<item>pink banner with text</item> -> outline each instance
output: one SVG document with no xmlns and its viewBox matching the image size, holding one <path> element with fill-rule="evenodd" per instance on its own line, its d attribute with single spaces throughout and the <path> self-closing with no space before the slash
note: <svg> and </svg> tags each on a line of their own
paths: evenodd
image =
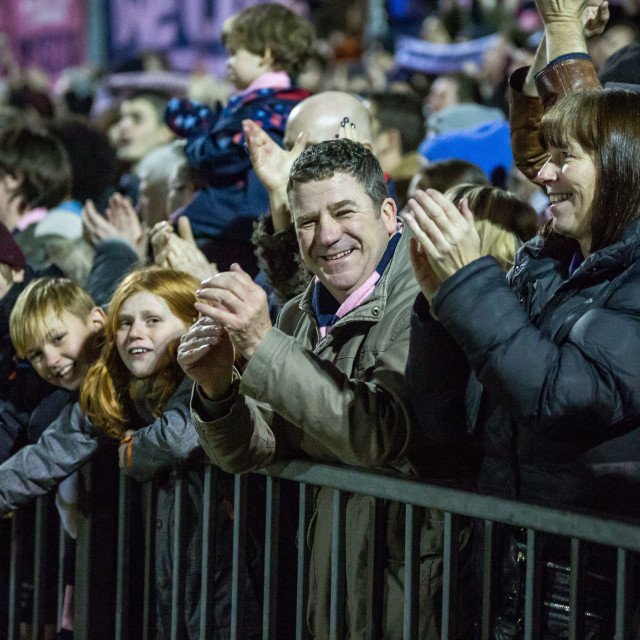
<svg viewBox="0 0 640 640">
<path fill-rule="evenodd" d="M 63 68 L 84 64 L 86 57 L 86 13 L 84 0 L 0 0 L 0 31 L 7 34 L 13 52 L 21 66 L 36 66 L 52 74 L 58 74 Z"/>
</svg>

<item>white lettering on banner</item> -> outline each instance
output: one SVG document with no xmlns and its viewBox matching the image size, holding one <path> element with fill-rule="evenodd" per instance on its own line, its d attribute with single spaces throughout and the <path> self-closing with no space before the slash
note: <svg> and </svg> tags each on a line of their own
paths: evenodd
<svg viewBox="0 0 640 640">
<path fill-rule="evenodd" d="M 30 28 L 45 26 L 50 27 L 64 25 L 67 20 L 70 7 L 72 0 L 48 0 L 45 3 L 40 0 L 22 0 L 16 4 L 21 23 L 29 24 Z"/>
<path fill-rule="evenodd" d="M 218 0 L 185 0 L 182 5 L 182 11 L 181 15 L 182 23 L 186 37 L 189 41 L 194 43 L 218 41 L 220 37 L 224 20 L 230 15 L 227 7 L 222 5 L 227 4 Z"/>
<path fill-rule="evenodd" d="M 440 73 L 461 70 L 466 63 L 473 62 L 481 64 L 483 55 L 488 51 L 500 45 L 502 38 L 498 33 L 475 40 L 450 44 L 442 44 L 427 42 L 414 37 L 404 36 L 399 38 L 396 44 L 396 51 L 395 58 L 397 66 L 412 69 L 426 73 Z"/>
<path fill-rule="evenodd" d="M 147 49 L 172 49 L 197 45 L 219 43 L 223 24 L 225 19 L 247 7 L 259 3 L 259 0 L 110 0 L 111 42 L 111 49 L 114 53 L 124 49 L 129 52 Z M 294 0 L 279 0 L 287 6 L 295 5 Z M 43 0 L 31 0 L 31 2 L 40 2 Z"/>
<path fill-rule="evenodd" d="M 166 49 L 177 42 L 178 32 L 178 19 L 180 8 L 178 0 L 164 0 L 160 3 L 155 0 L 111 0 L 111 19 L 113 39 L 113 48 L 118 49 L 132 47 L 138 50 L 147 49 Z"/>
</svg>

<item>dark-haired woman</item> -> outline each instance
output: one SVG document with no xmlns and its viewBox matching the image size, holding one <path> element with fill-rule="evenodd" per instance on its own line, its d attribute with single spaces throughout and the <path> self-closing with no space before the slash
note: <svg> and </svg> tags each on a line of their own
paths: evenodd
<svg viewBox="0 0 640 640">
<path fill-rule="evenodd" d="M 469 208 L 463 200 L 459 210 L 437 192 L 420 192 L 410 204 L 411 213 L 405 218 L 418 239 L 413 244 L 412 263 L 423 294 L 417 301 L 407 373 L 412 383 L 423 428 L 434 438 L 463 441 L 471 432 L 482 438 L 484 454 L 478 479 L 479 488 L 507 497 L 544 502 L 555 506 L 616 507 L 610 466 L 592 463 L 604 446 L 614 467 L 616 446 L 629 437 L 640 423 L 640 111 L 640 93 L 610 89 L 578 92 L 562 99 L 543 116 L 539 133 L 549 157 L 537 176 L 550 198 L 551 226 L 522 248 L 506 281 L 493 257 L 479 257 L 479 244 Z M 585 604 L 592 615 L 586 620 L 586 637 L 611 637 L 612 616 L 606 596 L 616 592 L 606 575 L 590 579 L 598 596 Z M 518 567 L 505 562 L 510 588 L 504 592 L 502 631 L 511 625 L 514 634 L 499 637 L 518 637 Z M 545 606 L 544 638 L 566 638 L 566 615 L 554 616 L 554 606 Z M 561 566 L 567 555 L 562 543 L 548 538 L 545 543 L 545 558 Z M 588 549 L 587 565 L 591 573 L 610 573 L 609 558 Z M 544 599 L 562 611 L 557 584 L 545 586 Z M 556 572 L 552 580 L 569 580 Z"/>
</svg>

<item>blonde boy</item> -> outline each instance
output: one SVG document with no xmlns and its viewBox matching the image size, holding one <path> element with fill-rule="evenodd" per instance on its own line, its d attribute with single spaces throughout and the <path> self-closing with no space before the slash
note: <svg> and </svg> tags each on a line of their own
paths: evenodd
<svg viewBox="0 0 640 640">
<path fill-rule="evenodd" d="M 47 382 L 71 391 L 78 391 L 89 368 L 98 357 L 106 319 L 104 312 L 79 285 L 62 278 L 38 278 L 30 283 L 18 298 L 10 316 L 10 334 L 18 356 L 29 360 L 36 371 Z"/>
</svg>

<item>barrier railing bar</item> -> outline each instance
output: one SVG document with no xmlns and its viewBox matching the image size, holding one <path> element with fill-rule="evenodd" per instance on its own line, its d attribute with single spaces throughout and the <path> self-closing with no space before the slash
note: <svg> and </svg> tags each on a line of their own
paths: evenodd
<svg viewBox="0 0 640 640">
<path fill-rule="evenodd" d="M 396 499 L 406 504 L 404 637 L 413 639 L 418 633 L 420 512 L 417 505 L 436 507 L 446 500 L 443 570 L 442 639 L 455 635 L 459 531 L 459 513 L 476 518 L 489 511 L 492 521 L 485 521 L 482 638 L 490 637 L 492 597 L 495 593 L 495 571 L 486 569 L 501 555 L 497 532 L 500 521 L 519 526 L 526 525 L 535 517 L 535 527 L 527 526 L 525 609 L 525 638 L 538 638 L 541 632 L 542 594 L 541 532 L 546 531 L 571 538 L 571 565 L 569 587 L 569 638 L 583 637 L 585 614 L 583 540 L 605 544 L 618 548 L 616 600 L 616 639 L 623 639 L 629 623 L 628 595 L 631 569 L 628 551 L 640 548 L 640 529 L 636 523 L 522 503 L 409 480 L 376 472 L 294 461 L 269 469 L 277 474 L 267 477 L 267 485 L 279 486 L 278 478 L 290 478 L 300 483 L 299 548 L 296 638 L 307 638 L 305 606 L 307 598 L 308 564 L 306 534 L 314 485 L 327 486 L 334 489 L 334 506 L 332 540 L 331 638 L 344 638 L 345 593 L 345 540 L 346 490 L 378 497 L 376 507 L 382 499 Z M 117 597 L 115 638 L 125 638 L 128 632 L 129 598 L 130 479 L 121 473 L 118 512 Z M 235 477 L 232 609 L 232 638 L 241 638 L 244 574 L 245 570 L 247 475 Z M 76 569 L 75 637 L 87 637 L 91 568 L 90 543 L 94 528 L 90 517 L 80 517 Z M 44 566 L 42 562 L 44 533 L 47 527 L 46 506 L 38 505 L 36 524 L 36 559 L 34 575 L 34 638 L 42 625 Z M 277 579 L 277 559 L 265 564 L 265 595 L 265 637 L 274 637 L 270 630 L 275 623 L 275 598 Z M 19 543 L 15 517 L 12 523 L 9 629 L 15 634 L 17 627 L 16 611 L 18 564 L 16 547 Z M 62 562 L 64 534 L 61 528 L 59 545 L 58 616 L 63 592 Z M 178 554 L 180 526 L 176 520 L 176 536 L 174 542 L 174 581 L 183 576 Z M 174 619 L 183 620 L 180 611 L 184 599 L 172 595 L 172 637 L 179 638 L 179 632 L 174 635 Z M 275 532 L 268 526 L 265 535 L 267 555 L 278 538 L 276 516 Z M 209 507 L 214 526 L 206 535 L 215 537 L 215 497 L 209 493 Z M 153 540 L 152 528 L 146 522 L 145 543 Z M 204 611 L 205 623 L 201 638 L 213 624 Z M 176 519 L 183 512 L 176 490 Z M 274 506 L 275 496 L 269 494 L 267 505 L 277 512 Z M 144 567 L 152 569 L 152 554 Z M 369 629 L 375 629 L 374 621 L 368 621 Z M 212 600 L 210 592 L 205 602 Z"/>
<path fill-rule="evenodd" d="M 143 502 L 144 524 L 144 540 L 145 544 L 144 567 L 146 579 L 144 580 L 143 603 L 142 636 L 144 640 L 151 640 L 154 636 L 155 617 L 154 600 L 155 570 L 155 538 L 156 524 L 155 501 L 155 487 L 152 481 L 144 482 L 142 489 L 141 498 Z"/>
<path fill-rule="evenodd" d="M 442 624 L 441 639 L 446 640 L 456 637 L 456 625 L 458 606 L 459 547 L 460 520 L 458 516 L 449 512 L 445 512 L 444 521 L 443 579 L 442 600 Z"/>
<path fill-rule="evenodd" d="M 62 625 L 65 586 L 64 581 L 64 560 L 65 552 L 66 532 L 61 520 L 59 525 L 58 564 L 57 597 L 57 613 L 56 618 L 57 624 L 56 628 L 60 629 Z"/>
<path fill-rule="evenodd" d="M 92 551 L 94 531 L 93 521 L 88 509 L 78 509 L 77 520 L 78 525 L 77 529 L 74 596 L 74 638 L 89 638 L 90 606 L 90 601 L 92 593 L 93 582 L 96 578 L 92 570 Z M 88 483 L 85 488 L 88 496 L 92 488 L 91 484 L 96 469 L 93 463 L 89 461 L 86 476 Z"/>
<path fill-rule="evenodd" d="M 216 499 L 219 468 L 208 465 L 205 469 L 203 492 L 204 497 L 203 514 L 202 576 L 201 591 L 200 628 L 200 640 L 210 640 L 213 634 L 213 595 L 208 588 L 212 585 L 215 572 L 216 544 Z"/>
<path fill-rule="evenodd" d="M 172 600 L 171 623 L 171 640 L 182 640 L 184 636 L 183 630 L 185 583 L 185 568 L 183 560 L 182 548 L 183 542 L 184 505 L 186 486 L 185 470 L 180 466 L 176 469 L 175 486 L 174 517 L 174 524 L 172 557 Z"/>
<path fill-rule="evenodd" d="M 266 510 L 265 537 L 263 607 L 263 638 L 270 640 L 276 640 L 278 636 L 277 629 L 277 603 L 279 550 L 280 480 L 269 475 L 266 480 Z"/>
<path fill-rule="evenodd" d="M 231 633 L 231 640 L 241 640 L 242 636 L 242 628 L 244 620 L 244 588 L 240 588 L 241 582 L 244 586 L 244 574 L 246 563 L 246 508 L 248 475 L 235 475 L 234 492 L 233 548 L 232 577 Z"/>
<path fill-rule="evenodd" d="M 307 530 L 313 509 L 313 488 L 305 483 L 299 483 L 299 508 L 297 541 L 298 559 L 297 563 L 296 616 L 296 640 L 309 640 L 310 635 L 306 621 L 306 608 L 308 597 L 308 582 L 310 555 L 306 539 Z"/>
<path fill-rule="evenodd" d="M 500 547 L 497 540 L 499 538 L 498 531 L 499 525 L 490 520 L 485 520 L 483 532 L 484 533 L 483 552 L 483 584 L 482 607 L 481 634 L 482 640 L 489 640 L 491 636 L 491 632 L 493 621 L 493 612 L 495 596 L 497 585 L 496 556 Z"/>
<path fill-rule="evenodd" d="M 524 631 L 524 636 L 525 640 L 536 640 L 540 638 L 541 596 L 542 569 L 541 564 L 540 541 L 540 535 L 536 530 L 529 528 L 527 532 L 526 563 L 525 594 Z"/>
<path fill-rule="evenodd" d="M 640 537 L 638 533 L 638 524 L 600 515 L 587 515 L 572 511 L 562 511 L 543 506 L 506 499 L 397 477 L 390 472 L 373 471 L 294 460 L 275 464 L 263 471 L 285 479 L 347 491 L 352 491 L 385 499 L 454 512 L 459 515 L 491 520 L 560 535 L 570 538 L 576 536 L 584 540 L 640 552 Z"/>
<path fill-rule="evenodd" d="M 571 538 L 571 553 L 569 583 L 569 619 L 568 634 L 569 640 L 579 640 L 584 637 L 584 605 L 585 605 L 582 586 L 584 582 L 583 577 L 583 565 L 582 556 L 583 544 L 578 538 Z"/>
<path fill-rule="evenodd" d="M 40 631 L 40 627 L 44 622 L 41 618 L 44 602 L 44 584 L 45 578 L 44 574 L 45 548 L 48 529 L 48 496 L 44 496 L 36 500 L 34 565 L 33 584 L 32 640 L 38 640 Z"/>
<path fill-rule="evenodd" d="M 403 635 L 404 640 L 411 640 L 418 637 L 419 592 L 420 564 L 420 521 L 414 505 L 407 503 L 405 517 L 405 557 L 404 590 Z"/>
<path fill-rule="evenodd" d="M 11 530 L 10 568 L 8 625 L 8 638 L 12 638 L 16 637 L 18 622 L 18 584 L 19 578 L 18 555 L 19 536 L 18 535 L 18 520 L 21 516 L 20 513 L 12 513 Z"/>
<path fill-rule="evenodd" d="M 385 555 L 386 543 L 386 506 L 382 500 L 376 499 L 372 517 L 370 522 L 368 535 L 371 542 L 368 548 L 368 564 L 371 578 L 369 586 L 369 592 L 367 600 L 367 607 L 365 636 L 371 640 L 381 640 L 383 632 L 382 625 L 383 615 Z"/>
<path fill-rule="evenodd" d="M 618 548 L 617 555 L 616 607 L 615 618 L 615 640 L 625 640 L 627 637 L 627 598 L 628 576 L 628 554 L 626 550 Z"/>
<path fill-rule="evenodd" d="M 346 495 L 338 490 L 333 490 L 333 499 L 331 554 L 331 583 L 330 606 L 330 628 L 329 632 L 330 640 L 343 640 L 345 633 L 345 609 L 346 587 L 345 552 L 345 528 L 346 506 Z"/>
<path fill-rule="evenodd" d="M 130 521 L 131 491 L 130 480 L 122 469 L 121 469 L 119 481 L 118 520 L 117 557 L 116 611 L 116 621 L 115 636 L 116 640 L 127 640 L 128 622 L 130 547 Z"/>
</svg>

